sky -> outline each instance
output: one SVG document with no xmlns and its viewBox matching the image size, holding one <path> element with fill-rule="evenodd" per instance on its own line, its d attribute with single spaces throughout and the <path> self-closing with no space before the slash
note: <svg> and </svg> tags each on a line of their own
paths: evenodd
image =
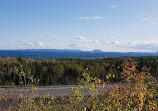
<svg viewBox="0 0 158 111">
<path fill-rule="evenodd" d="M 87 51 L 96 50 L 96 49 L 104 51 L 113 52 L 153 52 L 158 51 L 158 0 L 0 0 L 0 49 L 4 50 L 7 49 L 74 49 Z"/>
</svg>

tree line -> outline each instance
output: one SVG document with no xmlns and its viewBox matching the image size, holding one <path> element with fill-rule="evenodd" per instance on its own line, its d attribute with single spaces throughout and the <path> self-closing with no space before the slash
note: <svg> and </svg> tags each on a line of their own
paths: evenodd
<svg viewBox="0 0 158 111">
<path fill-rule="evenodd" d="M 25 59 L 20 57 L 16 58 L 12 58 L 8 57 L 6 58 L 0 58 L 0 85 L 18 85 L 20 84 L 20 80 L 19 75 L 15 70 L 15 68 L 19 68 L 19 66 L 22 66 L 23 71 L 26 72 L 30 71 L 31 74 L 34 78 L 39 79 L 39 85 L 49 85 L 70 84 L 78 84 L 78 80 L 82 77 L 83 71 L 84 69 L 89 70 L 89 71 L 93 77 L 97 77 L 103 80 L 104 81 L 106 81 L 106 77 L 108 74 L 113 75 L 110 79 L 109 77 L 110 82 L 120 82 L 122 78 L 121 74 L 122 70 L 122 66 L 121 65 L 124 60 L 129 58 L 123 57 L 125 58 L 119 57 L 113 58 L 93 59 L 77 59 L 73 58 L 55 59 Z M 135 58 L 131 58 L 136 62 L 138 71 L 143 69 L 141 68 L 145 66 L 148 68 L 150 68 L 150 72 L 153 76 L 157 78 L 158 76 L 158 57 L 133 57 Z"/>
</svg>

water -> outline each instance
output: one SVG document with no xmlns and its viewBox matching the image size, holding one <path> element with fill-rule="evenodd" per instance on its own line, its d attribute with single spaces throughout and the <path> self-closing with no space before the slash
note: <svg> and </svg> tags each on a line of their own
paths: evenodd
<svg viewBox="0 0 158 111">
<path fill-rule="evenodd" d="M 15 58 L 19 57 L 26 58 L 37 59 L 42 58 L 40 59 L 57 58 L 73 58 L 90 59 L 102 58 L 111 57 L 131 57 L 148 56 L 158 56 L 158 53 L 146 53 L 130 52 L 126 53 L 120 52 L 103 52 L 87 51 L 79 51 L 67 50 L 69 51 L 65 50 L 0 50 L 0 57 L 4 58 L 7 57 Z"/>
</svg>

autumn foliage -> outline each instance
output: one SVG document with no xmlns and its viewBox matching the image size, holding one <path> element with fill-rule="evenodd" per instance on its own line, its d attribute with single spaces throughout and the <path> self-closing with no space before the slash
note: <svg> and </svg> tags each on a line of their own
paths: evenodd
<svg viewBox="0 0 158 111">
<path fill-rule="evenodd" d="M 141 71 L 137 69 L 137 64 L 134 60 L 130 59 L 126 59 L 128 60 L 124 60 L 121 66 L 119 66 L 121 70 L 120 72 L 121 78 L 121 82 L 117 83 L 110 83 L 110 79 L 114 79 L 116 77 L 114 73 L 110 73 L 106 75 L 106 82 L 96 77 L 91 76 L 91 74 L 88 69 L 83 71 L 83 74 L 79 82 L 79 84 L 77 88 L 72 89 L 71 94 L 69 97 L 59 97 L 61 98 L 54 97 L 50 97 L 48 93 L 48 95 L 44 95 L 39 98 L 35 98 L 36 87 L 32 84 L 28 84 L 30 82 L 25 81 L 25 78 L 31 81 L 31 83 L 34 83 L 34 79 L 31 75 L 30 78 L 28 77 L 30 71 L 27 71 L 23 70 L 23 66 L 17 67 L 15 68 L 17 72 L 19 72 L 19 76 L 24 79 L 21 80 L 25 87 L 32 87 L 32 95 L 28 96 L 27 96 L 23 94 L 18 95 L 16 99 L 15 98 L 16 104 L 17 105 L 7 105 L 5 109 L 8 110 L 37 110 L 35 111 L 42 110 L 46 111 L 49 110 L 54 110 L 83 111 L 139 111 L 157 111 L 158 109 L 158 101 L 157 96 L 158 98 L 158 84 L 156 78 L 153 77 L 149 72 L 150 68 L 145 66 L 146 67 L 143 67 Z M 9 102 L 8 97 L 8 95 L 4 95 L 2 99 L 0 101 Z M 4 91 L 0 90 L 0 93 Z M 26 92 L 24 93 L 27 93 L 27 89 Z M 27 82 L 28 85 L 26 85 Z"/>
<path fill-rule="evenodd" d="M 110 92 L 109 94 L 110 94 L 109 98 L 111 101 L 109 102 L 113 104 L 110 104 L 113 108 L 109 110 L 126 110 L 151 111 L 157 110 L 157 99 L 155 95 L 156 90 L 156 86 L 157 82 L 155 78 L 151 76 L 149 72 L 149 68 L 145 67 L 143 67 L 141 72 L 139 72 L 136 68 L 136 64 L 137 63 L 133 62 L 130 58 L 122 63 L 122 68 L 123 72 L 121 74 L 123 79 L 121 83 L 114 86 Z M 116 109 L 113 109 L 114 108 Z"/>
</svg>

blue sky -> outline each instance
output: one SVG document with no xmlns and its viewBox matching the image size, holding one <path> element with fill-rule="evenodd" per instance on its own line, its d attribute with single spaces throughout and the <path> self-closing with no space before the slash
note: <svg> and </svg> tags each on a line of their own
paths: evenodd
<svg viewBox="0 0 158 111">
<path fill-rule="evenodd" d="M 105 51 L 119 51 L 127 52 L 131 51 L 142 52 L 151 52 L 158 51 L 158 0 L 0 0 L 0 38 L 1 42 L 0 45 L 0 49 L 73 49 L 90 50 L 99 49 Z"/>
</svg>

